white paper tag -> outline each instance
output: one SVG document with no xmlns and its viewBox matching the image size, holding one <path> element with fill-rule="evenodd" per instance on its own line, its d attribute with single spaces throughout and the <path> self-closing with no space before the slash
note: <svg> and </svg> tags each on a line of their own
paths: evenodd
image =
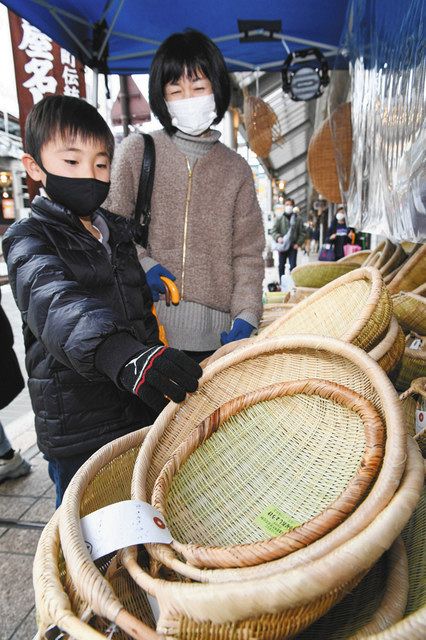
<svg viewBox="0 0 426 640">
<path fill-rule="evenodd" d="M 104 507 L 82 518 L 81 523 L 82 533 L 88 550 L 93 560 L 97 559 L 122 548 L 138 544 L 151 543 L 157 543 L 170 544 L 173 539 L 166 525 L 163 515 L 149 504 L 141 501 L 133 500 L 127 500 Z"/>
<path fill-rule="evenodd" d="M 416 410 L 416 420 L 415 425 L 416 433 L 419 433 L 425 429 L 426 425 L 426 411 L 422 410 Z"/>
<path fill-rule="evenodd" d="M 413 350 L 417 350 L 421 348 L 422 344 L 422 339 L 418 338 L 417 338 L 415 339 L 414 339 L 409 348 Z"/>
</svg>

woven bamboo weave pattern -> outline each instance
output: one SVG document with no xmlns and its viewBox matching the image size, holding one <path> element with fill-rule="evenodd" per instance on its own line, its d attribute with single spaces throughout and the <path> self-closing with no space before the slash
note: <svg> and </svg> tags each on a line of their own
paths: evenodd
<svg viewBox="0 0 426 640">
<path fill-rule="evenodd" d="M 400 391 L 404 391 L 409 388 L 413 380 L 426 376 L 426 337 L 419 338 L 421 341 L 421 346 L 418 348 L 411 348 L 416 342 L 417 338 L 411 335 L 406 337 L 406 346 L 404 352 L 397 379 L 395 383 L 396 388 Z"/>
<path fill-rule="evenodd" d="M 315 263 L 309 263 L 296 267 L 292 272 L 292 277 L 297 287 L 315 288 L 319 288 L 340 277 L 356 269 L 357 265 L 351 263 L 329 262 L 317 262 Z"/>
<path fill-rule="evenodd" d="M 350 254 L 341 258 L 336 262 L 341 263 L 347 263 L 356 264 L 359 266 L 363 265 L 364 266 L 371 253 L 371 250 L 363 250 Z"/>
<path fill-rule="evenodd" d="M 269 326 L 262 333 L 262 338 L 296 333 L 301 334 L 310 333 L 334 337 L 353 343 L 369 351 L 384 337 L 390 323 L 392 311 L 392 304 L 379 272 L 371 269 L 360 268 L 324 287 L 299 304 L 282 318 Z"/>
<path fill-rule="evenodd" d="M 186 543 L 197 541 L 195 549 L 174 542 L 173 546 L 191 562 L 200 566 L 238 566 L 249 565 L 278 557 L 310 542 L 340 522 L 355 506 L 364 493 L 375 474 L 383 454 L 383 428 L 380 417 L 366 400 L 343 387 L 320 380 L 309 380 L 276 385 L 236 399 L 213 414 L 180 446 L 165 466 L 155 485 L 152 503 L 163 512 L 175 538 Z M 243 545 L 233 549 L 201 549 L 199 545 Z M 246 544 L 261 540 L 266 541 L 273 536 L 275 540 L 258 544 Z"/>
<path fill-rule="evenodd" d="M 394 313 L 406 334 L 412 331 L 421 335 L 426 335 L 426 298 L 417 294 L 406 292 L 401 292 L 392 297 Z"/>
</svg>

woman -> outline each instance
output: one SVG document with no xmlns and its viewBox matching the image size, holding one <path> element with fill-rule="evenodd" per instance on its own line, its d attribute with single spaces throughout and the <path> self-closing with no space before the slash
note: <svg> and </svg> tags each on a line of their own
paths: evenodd
<svg viewBox="0 0 426 640">
<path fill-rule="evenodd" d="M 159 322 L 164 325 L 170 346 L 184 350 L 199 362 L 222 344 L 251 336 L 260 321 L 263 272 L 264 231 L 250 167 L 242 157 L 219 142 L 220 132 L 209 127 L 221 121 L 228 107 L 230 98 L 230 83 L 224 60 L 216 45 L 202 33 L 191 30 L 172 35 L 163 42 L 153 60 L 149 80 L 150 107 L 165 129 L 153 133 L 156 155 L 156 164 L 147 249 L 139 253 L 156 306 Z M 131 217 L 134 212 L 144 148 L 143 136 L 135 134 L 126 138 L 119 147 L 113 167 L 110 195 L 105 206 L 115 212 Z M 161 276 L 174 278 L 182 296 L 178 307 L 169 307 L 158 297 L 165 291 Z"/>
<path fill-rule="evenodd" d="M 17 358 L 13 349 L 13 335 L 11 327 L 6 315 L 1 305 L 1 290 L 0 293 L 0 409 L 4 408 L 24 389 L 24 381 L 22 376 Z M 13 479 L 30 473 L 30 465 L 19 453 L 13 449 L 0 421 L 0 482 L 9 479 Z"/>
<path fill-rule="evenodd" d="M 339 207 L 335 217 L 330 226 L 327 232 L 326 241 L 334 244 L 335 261 L 336 261 L 344 257 L 344 246 L 351 242 L 350 236 L 354 233 L 347 225 L 345 215 L 344 207 Z"/>
</svg>

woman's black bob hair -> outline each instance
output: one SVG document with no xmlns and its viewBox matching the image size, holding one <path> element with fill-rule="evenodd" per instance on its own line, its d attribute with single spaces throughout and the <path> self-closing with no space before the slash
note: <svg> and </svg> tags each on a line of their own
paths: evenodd
<svg viewBox="0 0 426 640">
<path fill-rule="evenodd" d="M 151 109 L 169 135 L 177 130 L 172 124 L 164 96 L 165 85 L 170 82 L 176 82 L 185 72 L 190 77 L 194 77 L 200 69 L 211 82 L 216 106 L 217 117 L 214 121 L 214 125 L 221 121 L 229 105 L 230 99 L 230 81 L 223 56 L 213 41 L 200 32 L 190 29 L 184 32 L 172 34 L 161 45 L 155 55 L 150 69 L 149 86 L 149 98 Z"/>
</svg>

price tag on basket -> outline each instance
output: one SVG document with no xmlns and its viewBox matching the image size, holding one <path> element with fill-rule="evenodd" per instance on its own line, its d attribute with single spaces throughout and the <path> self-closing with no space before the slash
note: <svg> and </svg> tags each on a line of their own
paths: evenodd
<svg viewBox="0 0 426 640">
<path fill-rule="evenodd" d="M 149 504 L 139 500 L 127 500 L 104 507 L 82 518 L 81 522 L 82 534 L 91 558 L 95 560 L 117 550 L 137 544 L 154 543 L 170 544 L 173 540 L 164 518 L 160 512 Z"/>
</svg>

